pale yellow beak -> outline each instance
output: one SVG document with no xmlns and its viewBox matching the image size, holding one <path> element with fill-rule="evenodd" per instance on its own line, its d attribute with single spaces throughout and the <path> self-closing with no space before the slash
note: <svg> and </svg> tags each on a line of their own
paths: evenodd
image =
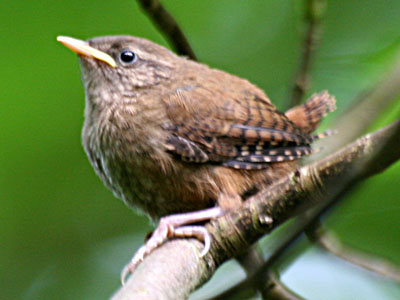
<svg viewBox="0 0 400 300">
<path fill-rule="evenodd" d="M 116 63 L 114 59 L 109 55 L 105 53 L 90 46 L 87 42 L 73 38 L 64 36 L 59 36 L 58 35 L 57 40 L 58 41 L 76 53 L 80 55 L 94 58 L 100 61 L 102 61 L 114 68 L 116 67 Z"/>
</svg>

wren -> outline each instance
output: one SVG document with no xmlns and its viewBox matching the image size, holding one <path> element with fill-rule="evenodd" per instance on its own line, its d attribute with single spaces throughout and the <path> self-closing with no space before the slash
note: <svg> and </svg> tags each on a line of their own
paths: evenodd
<svg viewBox="0 0 400 300">
<path fill-rule="evenodd" d="M 110 190 L 130 207 L 145 212 L 158 226 L 149 240 L 142 246 L 122 272 L 122 280 L 131 273 L 144 257 L 170 237 L 196 237 L 205 243 L 201 256 L 208 252 L 211 240 L 207 230 L 197 223 L 223 215 L 227 211 L 237 208 L 249 193 L 266 186 L 295 169 L 299 158 L 312 153 L 311 143 L 323 135 L 312 135 L 324 115 L 335 109 L 335 99 L 326 92 L 313 95 L 305 104 L 295 107 L 284 113 L 278 111 L 263 91 L 248 81 L 238 77 L 176 55 L 167 49 L 145 39 L 128 36 L 114 36 L 94 38 L 87 42 L 59 35 L 58 41 L 80 55 L 86 97 L 85 120 L 82 135 L 84 149 L 96 173 Z"/>
</svg>

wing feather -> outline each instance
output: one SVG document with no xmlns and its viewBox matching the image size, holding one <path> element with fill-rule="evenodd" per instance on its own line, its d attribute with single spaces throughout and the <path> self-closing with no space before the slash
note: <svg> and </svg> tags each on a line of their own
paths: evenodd
<svg viewBox="0 0 400 300">
<path fill-rule="evenodd" d="M 169 95 L 164 101 L 170 122 L 168 129 L 171 135 L 167 138 L 168 150 L 178 156 L 184 161 L 202 163 L 208 162 L 219 163 L 225 166 L 240 169 L 258 169 L 267 168 L 270 162 L 294 160 L 311 153 L 310 145 L 312 141 L 312 137 L 302 131 L 282 113 L 277 110 L 262 92 L 249 93 L 245 88 L 241 93 L 222 91 L 212 91 L 199 87 L 190 86 L 179 90 L 173 95 Z"/>
</svg>

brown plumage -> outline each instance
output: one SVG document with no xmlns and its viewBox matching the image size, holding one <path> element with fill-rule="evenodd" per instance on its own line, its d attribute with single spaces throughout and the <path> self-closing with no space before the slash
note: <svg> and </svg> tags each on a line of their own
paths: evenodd
<svg viewBox="0 0 400 300">
<path fill-rule="evenodd" d="M 206 209 L 217 205 L 224 211 L 238 206 L 245 195 L 293 170 L 297 159 L 312 152 L 311 143 L 316 137 L 309 135 L 318 125 L 323 115 L 333 110 L 336 102 L 326 91 L 315 95 L 306 103 L 292 109 L 285 114 L 278 111 L 261 89 L 244 79 L 177 56 L 165 48 L 144 39 L 126 36 L 92 38 L 87 44 L 63 37 L 59 38 L 62 43 L 80 54 L 86 95 L 85 125 L 83 131 L 83 144 L 90 161 L 98 175 L 109 189 L 129 206 L 144 211 L 155 221 L 164 216 Z M 192 219 L 188 220 L 177 225 L 190 223 Z"/>
</svg>

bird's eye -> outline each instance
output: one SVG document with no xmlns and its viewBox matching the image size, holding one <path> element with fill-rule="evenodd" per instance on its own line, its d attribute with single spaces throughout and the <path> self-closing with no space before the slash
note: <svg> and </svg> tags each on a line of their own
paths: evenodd
<svg viewBox="0 0 400 300">
<path fill-rule="evenodd" d="M 137 55 L 133 52 L 129 50 L 123 50 L 120 54 L 120 59 L 122 63 L 127 64 L 133 64 L 137 59 Z"/>
</svg>

